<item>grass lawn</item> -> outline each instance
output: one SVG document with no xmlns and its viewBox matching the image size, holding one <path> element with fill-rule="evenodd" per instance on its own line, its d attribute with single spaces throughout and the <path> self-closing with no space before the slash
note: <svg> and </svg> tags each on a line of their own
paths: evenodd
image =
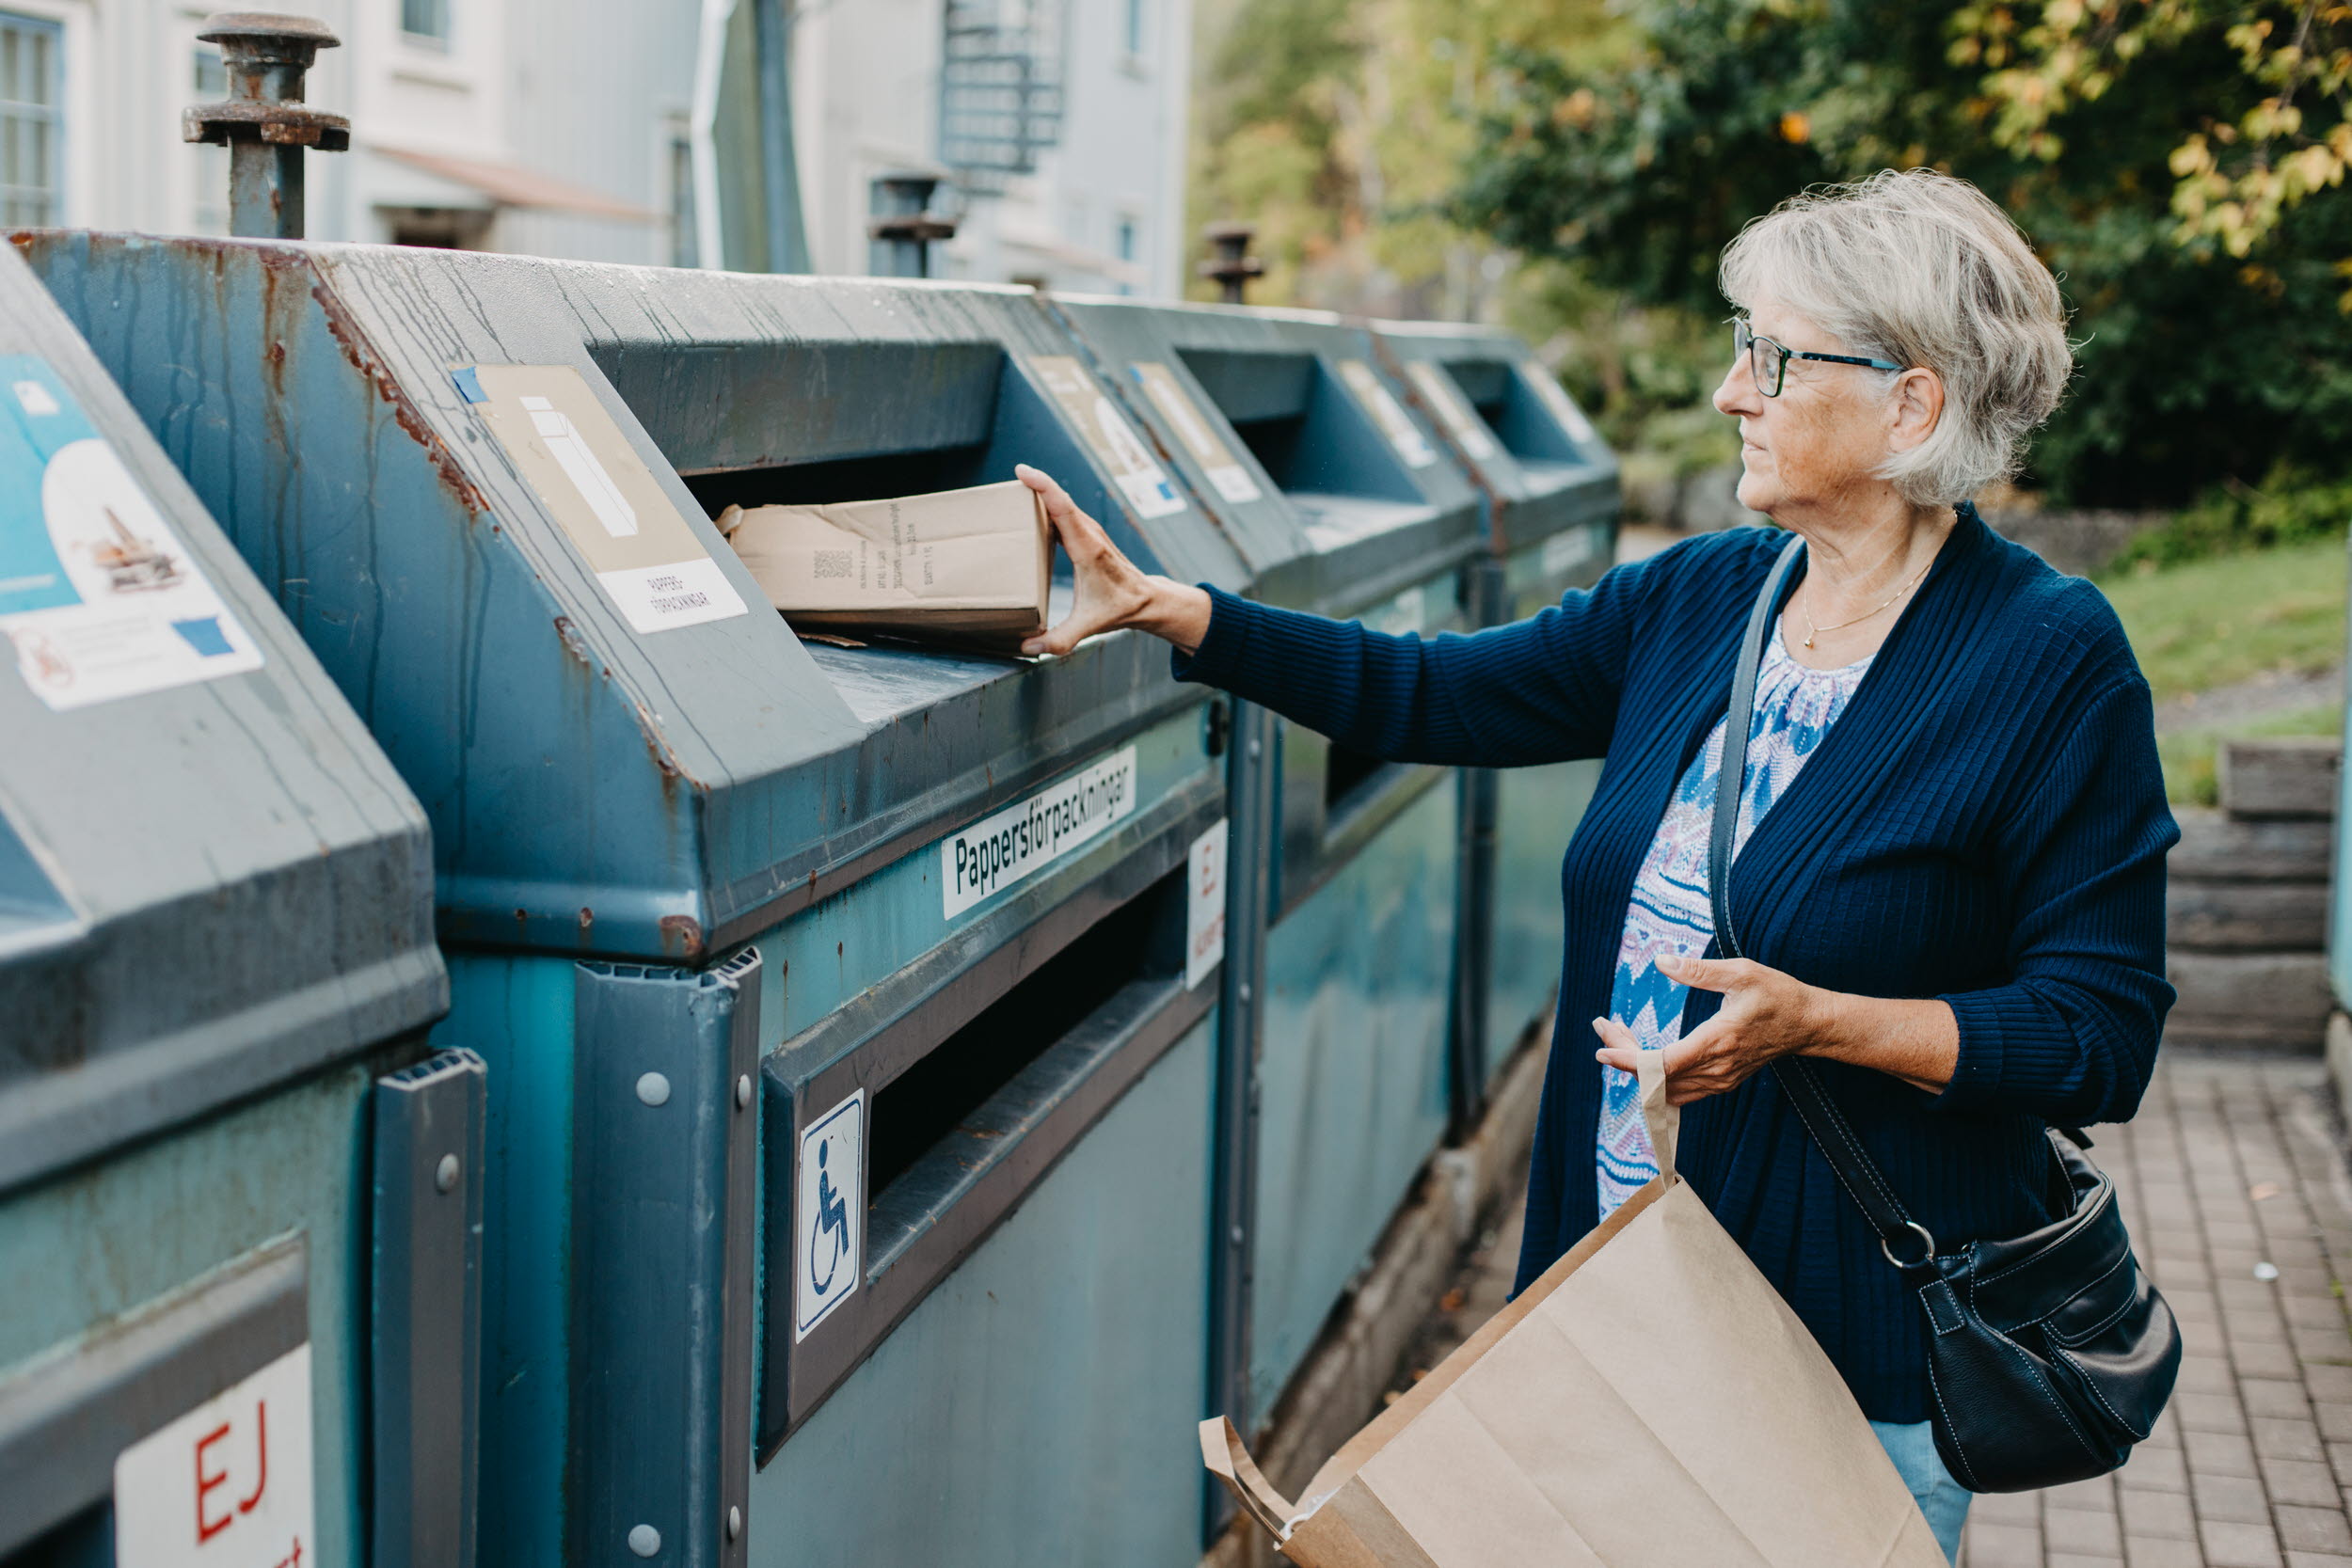
<svg viewBox="0 0 2352 1568">
<path fill-rule="evenodd" d="M 2325 543 L 2215 558 L 2163 570 L 2121 574 L 2100 582 L 2122 619 L 2158 704 L 2276 671 L 2321 671 L 2342 660 L 2345 644 L 2346 550 L 2343 542 Z"/>
<path fill-rule="evenodd" d="M 2158 704 L 2225 687 L 2271 672 L 2320 672 L 2343 660 L 2345 643 L 2346 549 L 2339 541 L 2202 560 L 2169 569 L 2118 574 L 2100 582 L 2121 617 Z M 2332 704 L 2181 730 L 2159 736 L 2169 794 L 2177 801 L 2209 804 L 2214 800 L 2216 750 L 2224 737 L 2339 734 L 2343 715 Z"/>
</svg>

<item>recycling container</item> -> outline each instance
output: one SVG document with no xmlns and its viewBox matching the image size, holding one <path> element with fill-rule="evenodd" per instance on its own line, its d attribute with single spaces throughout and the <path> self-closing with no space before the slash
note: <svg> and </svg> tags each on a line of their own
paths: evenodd
<svg viewBox="0 0 2352 1568">
<path fill-rule="evenodd" d="M 72 326 L 13 251 L 0 250 L 0 1563 L 60 1566 L 234 1561 L 468 1565 L 482 1064 L 460 1051 L 429 1059 L 425 1030 L 447 1006 L 447 976 L 434 945 L 427 823 L 421 805 Z"/>
<path fill-rule="evenodd" d="M 1461 817 L 1454 771 L 1359 756 L 1298 725 L 1282 724 L 1276 752 L 1278 819 L 1271 857 L 1258 1069 L 1246 1388 L 1234 1398 L 1236 1418 L 1262 1423 L 1445 1133 L 1453 1105 Z M 1257 598 L 1427 636 L 1478 624 L 1470 570 L 1483 551 L 1478 493 L 1386 371 L 1370 331 L 1326 313 L 1053 295 L 1051 303 L 1185 481 L 1222 517 L 1250 570 Z"/>
<path fill-rule="evenodd" d="M 1502 329 L 1462 324 L 1379 321 L 1371 325 L 1384 362 L 1482 493 L 1487 553 L 1474 572 L 1480 626 L 1509 624 L 1595 582 L 1613 562 L 1619 496 L 1615 457 L 1567 392 L 1522 340 Z M 1558 869 L 1566 844 L 1597 780 L 1600 762 L 1593 759 L 1535 768 L 1464 770 L 1466 921 L 1461 1004 L 1465 1037 L 1475 1053 L 1464 1071 L 1483 1087 L 1502 1070 L 1522 1040 L 1549 1035 L 1565 937 Z"/>
<path fill-rule="evenodd" d="M 1248 571 L 1025 290 L 642 269 L 417 250 L 40 233 L 22 243 L 429 810 L 453 1008 L 443 1032 L 489 1062 L 481 1554 L 501 1563 L 1193 1562 L 1200 1546 L 1195 1423 L 1205 1404 L 1226 704 L 1168 680 L 1163 647 L 1125 634 L 1043 662 L 802 641 L 773 613 L 709 521 L 726 504 L 894 497 L 1007 478 L 1016 459 L 1049 467 L 1143 560 L 1240 586 Z"/>
</svg>

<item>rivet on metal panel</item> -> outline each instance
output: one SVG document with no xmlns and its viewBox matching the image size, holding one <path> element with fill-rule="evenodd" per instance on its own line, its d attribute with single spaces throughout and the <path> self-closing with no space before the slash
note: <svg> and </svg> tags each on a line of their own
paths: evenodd
<svg viewBox="0 0 2352 1568">
<path fill-rule="evenodd" d="M 1238 987 L 1237 995 L 1239 1001 L 1245 1004 L 1248 1003 L 1252 997 L 1252 990 L 1249 983 L 1244 982 Z"/>
<path fill-rule="evenodd" d="M 753 1086 L 751 1077 L 747 1074 L 738 1076 L 735 1088 L 735 1101 L 739 1110 L 747 1109 L 752 1101 Z"/>
<path fill-rule="evenodd" d="M 442 1155 L 436 1167 L 435 1185 L 437 1192 L 447 1195 L 455 1188 L 462 1173 L 462 1164 L 454 1152 Z"/>
<path fill-rule="evenodd" d="M 627 1544 L 637 1557 L 649 1559 L 657 1555 L 662 1546 L 660 1533 L 652 1526 L 641 1523 L 630 1529 L 627 1537 Z"/>
<path fill-rule="evenodd" d="M 1263 749 L 1262 742 L 1259 738 L 1253 736 L 1248 743 L 1248 754 L 1253 760 L 1261 756 Z"/>
<path fill-rule="evenodd" d="M 727 1536 L 730 1541 L 739 1539 L 741 1533 L 742 1522 L 740 1507 L 731 1506 L 728 1511 L 727 1521 Z"/>
<path fill-rule="evenodd" d="M 671 1085 L 666 1076 L 657 1071 L 647 1071 L 636 1081 L 635 1092 L 642 1102 L 650 1107 L 660 1107 L 666 1104 L 671 1095 Z"/>
<path fill-rule="evenodd" d="M 1238 1246 L 1243 1244 L 1246 1241 L 1246 1232 L 1243 1227 L 1236 1225 L 1230 1229 L 1229 1238 L 1232 1244 Z"/>
</svg>

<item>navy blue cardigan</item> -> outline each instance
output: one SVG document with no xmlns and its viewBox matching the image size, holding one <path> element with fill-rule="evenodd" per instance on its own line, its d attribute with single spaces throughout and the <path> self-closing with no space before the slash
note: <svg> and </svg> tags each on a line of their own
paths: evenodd
<svg viewBox="0 0 2352 1568">
<path fill-rule="evenodd" d="M 1902 1200 L 1942 1245 L 2026 1231 L 2049 1218 L 2043 1127 L 2129 1118 L 2146 1085 L 2172 990 L 2163 978 L 2164 856 L 2176 838 L 2154 749 L 2151 696 L 2115 614 L 2093 585 L 2057 573 L 1967 509 L 1831 734 L 1742 847 L 1728 890 L 1749 957 L 1817 986 L 1880 997 L 1942 997 L 1959 1021 L 1958 1071 L 1933 1096 L 1872 1070 L 1822 1062 L 1821 1076 Z M 1520 1289 L 1597 1223 L 1592 1155 L 1600 1085 L 1589 1020 L 1605 1013 L 1629 889 L 1677 778 L 1725 708 L 1739 633 L 1784 533 L 1753 527 L 1698 537 L 1609 575 L 1525 622 L 1468 636 L 1396 637 L 1217 594 L 1206 640 L 1175 672 L 1264 705 L 1361 752 L 1391 759 L 1499 768 L 1604 756 L 1600 783 L 1565 856 L 1566 947 L 1533 1163 Z M 1899 1423 L 1929 1418 L 1923 1317 L 1767 1070 L 1730 1093 L 1684 1107 L 1680 1170 L 1816 1335 L 1871 1418 Z M 1718 995 L 1694 990 L 1684 1013 L 1686 1033 L 1718 1007 Z"/>
</svg>

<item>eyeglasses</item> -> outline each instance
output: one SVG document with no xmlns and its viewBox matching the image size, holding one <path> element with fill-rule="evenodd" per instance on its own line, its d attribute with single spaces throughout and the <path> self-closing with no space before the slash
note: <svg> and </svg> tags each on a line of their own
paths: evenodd
<svg viewBox="0 0 2352 1568">
<path fill-rule="evenodd" d="M 1730 324 L 1734 329 L 1735 354 L 1747 356 L 1755 384 L 1763 396 L 1777 397 L 1782 390 L 1788 361 L 1793 358 L 1890 371 L 1902 370 L 1902 366 L 1876 358 L 1791 350 L 1771 339 L 1754 334 L 1746 318 L 1734 318 Z"/>
</svg>

